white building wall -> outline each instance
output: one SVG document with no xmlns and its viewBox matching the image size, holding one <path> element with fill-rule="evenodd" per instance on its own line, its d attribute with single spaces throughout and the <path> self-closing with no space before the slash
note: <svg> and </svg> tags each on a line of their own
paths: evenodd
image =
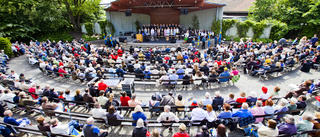
<svg viewBox="0 0 320 137">
<path fill-rule="evenodd" d="M 235 24 L 233 26 L 226 31 L 226 36 L 233 37 L 239 37 L 238 34 L 237 28 Z M 269 38 L 271 30 L 271 25 L 269 25 L 263 30 L 263 34 L 259 37 L 262 38 Z M 253 34 L 254 35 L 252 27 L 250 27 L 247 33 L 247 37 L 253 38 Z"/>
<path fill-rule="evenodd" d="M 211 25 L 211 24 L 213 20 L 217 15 L 217 9 L 215 8 L 211 9 L 203 10 L 199 11 L 189 12 L 188 15 L 180 15 L 180 24 L 187 28 L 190 27 L 192 27 L 192 17 L 195 15 L 197 15 L 199 20 L 199 28 L 202 29 L 210 29 Z M 222 11 L 220 16 L 220 13 L 219 16 L 221 17 L 217 17 L 222 20 Z M 223 8 L 219 8 L 222 9 L 223 11 Z"/>
<path fill-rule="evenodd" d="M 125 16 L 125 13 L 123 12 L 118 12 L 108 11 L 106 14 L 107 20 L 112 22 L 112 23 L 114 26 L 116 31 L 114 35 L 119 35 L 119 32 L 122 32 L 123 35 L 125 31 L 136 31 L 135 25 L 135 21 L 137 20 L 139 21 L 141 26 L 144 24 L 150 24 L 150 16 L 145 14 L 140 14 L 132 13 L 132 16 Z"/>
</svg>

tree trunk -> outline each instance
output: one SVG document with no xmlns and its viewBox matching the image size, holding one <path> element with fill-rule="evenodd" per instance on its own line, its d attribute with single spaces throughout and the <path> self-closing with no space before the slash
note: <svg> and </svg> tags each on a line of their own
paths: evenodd
<svg viewBox="0 0 320 137">
<path fill-rule="evenodd" d="M 75 32 L 80 32 L 81 31 L 80 22 L 77 22 L 73 15 L 72 11 L 71 11 L 69 2 L 65 0 L 64 2 L 66 6 L 67 10 L 67 13 L 72 24 Z M 78 20 L 80 20 L 79 18 Z"/>
</svg>

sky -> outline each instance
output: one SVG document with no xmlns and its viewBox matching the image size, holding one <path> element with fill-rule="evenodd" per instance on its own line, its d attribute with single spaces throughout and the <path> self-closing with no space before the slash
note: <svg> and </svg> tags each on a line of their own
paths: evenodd
<svg viewBox="0 0 320 137">
<path fill-rule="evenodd" d="M 116 1 L 114 0 L 101 0 L 100 4 L 104 4 L 109 3 L 113 1 Z"/>
</svg>

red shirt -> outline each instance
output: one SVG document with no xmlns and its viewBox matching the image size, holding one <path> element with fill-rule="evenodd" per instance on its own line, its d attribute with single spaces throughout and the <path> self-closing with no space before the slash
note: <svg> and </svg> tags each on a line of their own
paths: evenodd
<svg viewBox="0 0 320 137">
<path fill-rule="evenodd" d="M 59 69 L 58 72 L 61 73 L 67 73 L 65 70 L 61 69 Z M 64 77 L 64 75 L 60 74 L 61 77 Z"/>
<path fill-rule="evenodd" d="M 62 95 L 57 98 L 64 99 L 63 95 Z"/>
<path fill-rule="evenodd" d="M 197 105 L 199 104 L 195 103 L 192 102 L 191 106 L 199 106 Z M 193 108 L 190 108 L 191 111 Z"/>
<path fill-rule="evenodd" d="M 245 103 L 246 102 L 246 98 L 238 98 L 237 97 L 236 102 L 241 103 Z M 241 107 L 241 105 L 238 105 L 238 107 Z"/>
<path fill-rule="evenodd" d="M 104 92 L 107 88 L 107 85 L 105 83 L 101 83 L 101 81 L 98 85 L 98 90 L 104 90 Z"/>
<path fill-rule="evenodd" d="M 183 133 L 180 132 L 176 133 L 172 136 L 175 137 L 190 137 L 188 133 L 184 132 L 184 133 Z"/>
<path fill-rule="evenodd" d="M 236 102 L 241 103 L 242 103 L 246 102 L 246 98 L 238 98 L 237 97 Z"/>
<path fill-rule="evenodd" d="M 119 56 L 122 56 L 123 52 L 121 49 L 117 49 L 119 50 L 117 52 Z"/>
<path fill-rule="evenodd" d="M 36 89 L 32 87 L 30 89 L 29 87 L 29 92 L 32 93 L 36 93 Z M 32 94 L 30 95 L 34 98 L 32 99 L 37 99 L 39 97 L 36 95 Z"/>
<path fill-rule="evenodd" d="M 129 96 L 124 96 L 126 97 L 121 96 L 121 98 L 120 96 L 121 106 L 129 106 L 128 103 L 129 100 L 131 100 Z"/>
</svg>

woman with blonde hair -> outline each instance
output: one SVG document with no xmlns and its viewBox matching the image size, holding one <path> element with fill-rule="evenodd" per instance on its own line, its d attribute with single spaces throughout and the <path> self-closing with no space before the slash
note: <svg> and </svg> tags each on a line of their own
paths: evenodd
<svg viewBox="0 0 320 137">
<path fill-rule="evenodd" d="M 159 130 L 156 128 L 154 128 L 151 133 L 150 137 L 161 137 Z"/>
<path fill-rule="evenodd" d="M 136 121 L 141 118 L 143 121 L 147 121 L 147 117 L 146 116 L 143 112 L 143 110 L 141 106 L 139 105 L 138 105 L 134 108 L 134 112 L 132 113 L 132 117 L 134 121 Z M 137 126 L 137 123 L 133 122 L 132 124 L 133 126 Z"/>
<path fill-rule="evenodd" d="M 216 117 L 216 115 L 214 111 L 213 112 L 213 108 L 211 104 L 207 104 L 206 106 L 207 112 L 210 118 L 211 117 L 213 119 L 217 118 Z"/>
<path fill-rule="evenodd" d="M 118 100 L 114 98 L 114 94 L 112 93 L 109 94 L 109 99 L 106 103 L 105 106 L 107 110 L 108 110 L 111 105 L 116 107 L 119 106 L 120 106 L 120 104 Z"/>
</svg>

